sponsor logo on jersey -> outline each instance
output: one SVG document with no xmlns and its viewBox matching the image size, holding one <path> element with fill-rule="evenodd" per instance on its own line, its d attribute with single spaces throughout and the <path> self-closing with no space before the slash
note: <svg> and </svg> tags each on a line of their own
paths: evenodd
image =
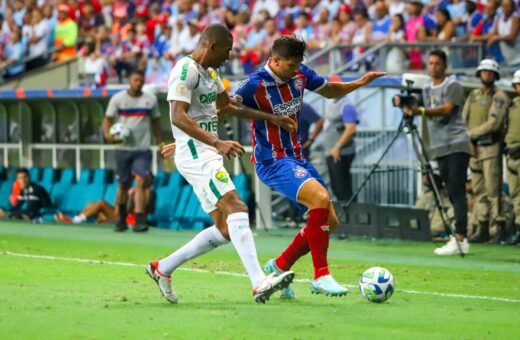
<svg viewBox="0 0 520 340">
<path fill-rule="evenodd" d="M 302 178 L 306 176 L 307 172 L 307 170 L 299 166 L 296 166 L 293 170 L 294 176 L 297 178 Z"/>
<path fill-rule="evenodd" d="M 301 91 L 303 87 L 303 83 L 302 79 L 298 77 L 299 78 L 296 78 L 294 82 L 294 86 L 297 90 Z"/>
<path fill-rule="evenodd" d="M 199 99 L 200 103 L 205 104 L 210 104 L 216 101 L 217 97 L 217 93 L 215 92 L 211 92 L 207 94 L 201 94 L 199 97 Z"/>
<path fill-rule="evenodd" d="M 330 229 L 329 225 L 324 225 L 320 227 L 324 232 L 326 232 L 330 231 Z"/>
<path fill-rule="evenodd" d="M 288 116 L 294 114 L 295 114 L 300 111 L 302 97 L 300 96 L 295 98 L 294 98 L 288 102 L 275 105 L 273 109 L 273 113 L 277 115 L 283 115 Z"/>
<path fill-rule="evenodd" d="M 217 180 L 223 183 L 227 183 L 229 181 L 229 177 L 228 177 L 226 172 L 221 170 L 219 170 L 216 174 L 215 176 Z"/>
<path fill-rule="evenodd" d="M 182 69 L 180 79 L 181 81 L 185 81 L 187 77 L 187 74 L 189 66 L 189 61 L 186 61 L 183 66 Z"/>
<path fill-rule="evenodd" d="M 204 130 L 207 132 L 217 132 L 218 128 L 218 121 L 201 121 L 203 122 L 199 122 L 199 126 Z"/>
</svg>

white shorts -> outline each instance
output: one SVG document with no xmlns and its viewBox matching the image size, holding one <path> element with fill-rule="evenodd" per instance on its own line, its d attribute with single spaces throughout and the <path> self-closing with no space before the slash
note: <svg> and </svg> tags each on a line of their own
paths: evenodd
<svg viewBox="0 0 520 340">
<path fill-rule="evenodd" d="M 235 186 L 223 164 L 223 157 L 214 151 L 206 149 L 207 150 L 199 150 L 196 160 L 191 157 L 183 156 L 176 151 L 175 163 L 178 171 L 187 181 L 192 187 L 204 211 L 209 213 L 217 209 L 216 204 L 224 195 L 233 190 L 235 190 Z"/>
</svg>

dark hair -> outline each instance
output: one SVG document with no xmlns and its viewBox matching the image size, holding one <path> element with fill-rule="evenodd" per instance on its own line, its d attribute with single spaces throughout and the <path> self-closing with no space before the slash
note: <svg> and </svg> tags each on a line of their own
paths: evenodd
<svg viewBox="0 0 520 340">
<path fill-rule="evenodd" d="M 354 12 L 354 16 L 357 15 L 359 15 L 366 19 L 370 18 L 369 17 L 368 11 L 365 8 L 361 7 L 359 8 L 357 8 Z"/>
<path fill-rule="evenodd" d="M 402 14 L 395 14 L 394 17 L 397 17 L 400 22 L 400 26 L 399 29 L 400 31 L 404 30 L 405 24 L 404 18 Z"/>
<path fill-rule="evenodd" d="M 145 78 L 145 72 L 141 69 L 135 68 L 137 69 L 132 70 L 132 71 L 129 76 L 130 77 L 134 75 L 138 75 L 144 78 Z"/>
<path fill-rule="evenodd" d="M 444 65 L 447 66 L 447 57 L 446 53 L 442 50 L 438 49 L 434 50 L 433 50 L 429 53 L 429 57 L 434 56 L 438 57 L 443 60 Z"/>
<path fill-rule="evenodd" d="M 17 175 L 21 173 L 23 173 L 27 175 L 29 178 L 30 176 L 28 169 L 24 167 L 20 167 L 22 168 L 18 168 L 16 172 Z"/>
<path fill-rule="evenodd" d="M 288 59 L 298 58 L 299 59 L 303 59 L 307 46 L 306 42 L 295 36 L 284 35 L 276 39 L 273 44 L 271 51 L 272 56 L 277 56 L 287 60 Z"/>
<path fill-rule="evenodd" d="M 451 16 L 448 10 L 443 8 L 444 9 L 439 9 L 437 12 L 441 13 L 449 22 L 451 20 Z"/>
</svg>

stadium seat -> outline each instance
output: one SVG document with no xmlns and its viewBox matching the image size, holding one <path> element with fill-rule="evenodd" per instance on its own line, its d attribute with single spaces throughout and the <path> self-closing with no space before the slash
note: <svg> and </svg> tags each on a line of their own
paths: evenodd
<svg viewBox="0 0 520 340">
<path fill-rule="evenodd" d="M 5 181 L 7 178 L 7 171 L 3 165 L 0 165 L 0 181 Z"/>
<path fill-rule="evenodd" d="M 158 171 L 154 178 L 153 189 L 157 189 L 159 187 L 165 186 L 168 182 L 169 177 L 169 173 L 164 172 L 160 171 L 159 173 Z"/>
<path fill-rule="evenodd" d="M 12 185 L 14 181 L 12 177 L 0 182 L 0 206 L 3 210 L 7 210 L 11 208 L 10 201 L 9 203 L 9 198 L 12 192 Z"/>
<path fill-rule="evenodd" d="M 92 182 L 93 172 L 91 169 L 82 169 L 80 173 L 80 177 L 78 182 L 74 184 L 67 190 L 65 198 L 59 208 L 62 212 L 68 215 L 74 215 L 81 211 L 86 204 L 90 202 L 89 200 L 93 198 L 98 197 L 98 195 L 93 195 L 91 196 L 87 194 L 87 190 Z"/>
<path fill-rule="evenodd" d="M 166 186 L 158 187 L 155 191 L 156 195 L 155 208 L 154 212 L 148 215 L 148 219 L 152 225 L 156 225 L 161 228 L 170 228 L 174 216 L 174 212 L 177 208 L 182 187 L 185 183 L 181 175 L 177 172 L 170 173 L 170 175 Z"/>
<path fill-rule="evenodd" d="M 70 168 L 66 168 L 61 171 L 60 181 L 56 182 L 51 191 L 51 198 L 53 202 L 55 208 L 61 209 L 66 195 L 68 191 L 73 185 L 75 182 L 75 178 L 74 169 Z"/>
<path fill-rule="evenodd" d="M 32 167 L 29 169 L 29 173 L 31 181 L 38 183 L 40 183 L 42 175 L 42 169 L 37 167 Z"/>
<path fill-rule="evenodd" d="M 50 167 L 47 167 L 43 169 L 43 174 L 40 182 L 38 183 L 50 194 L 55 183 L 56 183 L 57 175 L 58 172 L 54 168 Z"/>
<path fill-rule="evenodd" d="M 190 200 L 190 196 L 193 194 L 193 190 L 191 186 L 187 185 L 182 187 L 178 200 L 177 204 L 172 206 L 170 212 L 173 214 L 171 222 L 165 227 L 171 229 L 178 230 L 182 229 L 183 224 L 186 219 L 185 216 L 185 211 Z M 158 224 L 159 227 L 162 224 Z"/>
<path fill-rule="evenodd" d="M 117 181 L 113 181 L 113 182 L 107 185 L 104 195 L 103 199 L 108 203 L 114 206 L 115 206 L 115 200 L 118 186 L 118 182 Z"/>
</svg>

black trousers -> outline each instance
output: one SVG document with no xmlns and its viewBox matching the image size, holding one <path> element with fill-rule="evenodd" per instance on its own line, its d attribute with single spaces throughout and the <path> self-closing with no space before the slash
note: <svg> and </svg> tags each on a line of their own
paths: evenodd
<svg viewBox="0 0 520 340">
<path fill-rule="evenodd" d="M 467 231 L 468 217 L 467 219 L 468 207 L 465 185 L 467 175 L 467 171 L 469 163 L 470 155 L 465 153 L 456 153 L 436 159 L 439 169 L 441 178 L 445 184 L 449 198 L 454 208 L 455 223 L 456 234 L 466 235 Z"/>
<path fill-rule="evenodd" d="M 352 183 L 351 166 L 355 157 L 355 153 L 351 155 L 342 155 L 340 161 L 334 162 L 332 156 L 328 156 L 326 160 L 330 178 L 330 184 L 332 191 L 338 200 L 347 201 L 352 195 Z"/>
</svg>

